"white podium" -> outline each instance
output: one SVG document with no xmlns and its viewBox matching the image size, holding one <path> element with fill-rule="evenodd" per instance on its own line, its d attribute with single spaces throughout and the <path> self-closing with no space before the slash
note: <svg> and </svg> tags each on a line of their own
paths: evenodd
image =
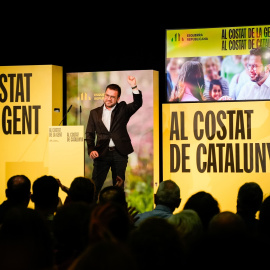
<svg viewBox="0 0 270 270">
<path fill-rule="evenodd" d="M 84 126 L 49 126 L 48 133 L 49 131 L 49 164 L 48 175 L 51 175 L 60 180 L 63 185 L 70 187 L 71 183 L 75 177 L 84 176 L 84 165 L 85 161 L 84 150 Z M 59 196 L 63 203 L 67 195 L 60 188 L 59 192 Z"/>
</svg>

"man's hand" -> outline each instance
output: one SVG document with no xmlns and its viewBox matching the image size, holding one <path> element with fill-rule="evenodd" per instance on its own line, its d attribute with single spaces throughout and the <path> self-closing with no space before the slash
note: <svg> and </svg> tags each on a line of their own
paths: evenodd
<svg viewBox="0 0 270 270">
<path fill-rule="evenodd" d="M 63 185 L 59 179 L 56 179 L 60 188 L 62 188 L 60 189 L 66 193 L 70 192 L 69 191 L 69 188 Z"/>
<path fill-rule="evenodd" d="M 135 207 L 130 207 L 132 206 L 128 207 L 128 210 L 129 220 L 131 224 L 132 225 L 136 224 L 134 223 L 140 218 L 138 217 L 139 211 L 137 211 Z"/>
<path fill-rule="evenodd" d="M 116 182 L 115 186 L 117 186 L 124 189 L 124 180 L 119 176 L 116 177 Z"/>
<path fill-rule="evenodd" d="M 95 158 L 99 157 L 99 155 L 97 151 L 92 151 L 89 155 L 91 159 L 95 159 Z"/>
<path fill-rule="evenodd" d="M 136 78 L 132 76 L 128 76 L 128 82 L 130 85 L 132 87 L 136 86 Z"/>
</svg>

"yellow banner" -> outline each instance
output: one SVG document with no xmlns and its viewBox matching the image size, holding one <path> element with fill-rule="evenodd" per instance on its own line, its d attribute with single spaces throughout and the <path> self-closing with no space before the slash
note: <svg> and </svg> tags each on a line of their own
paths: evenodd
<svg viewBox="0 0 270 270">
<path fill-rule="evenodd" d="M 216 56 L 221 55 L 225 56 L 235 54 L 240 55 L 249 54 L 249 50 L 259 47 L 270 47 L 270 25 L 262 25 L 260 26 L 255 26 L 215 28 L 191 29 L 183 29 L 167 30 L 166 44 L 167 50 L 167 58 L 180 57 Z"/>
<path fill-rule="evenodd" d="M 0 193 L 0 202 L 6 199 L 5 192 L 7 181 L 11 176 L 19 174 L 24 174 L 32 181 L 41 176 L 48 173 L 48 126 L 53 125 L 58 125 L 62 118 L 63 90 L 63 71 L 62 67 L 50 65 L 39 65 L 35 66 L 4 66 L 0 67 L 0 111 L 1 121 L 0 136 L 1 146 L 0 169 L 0 186 L 2 187 Z"/>
<path fill-rule="evenodd" d="M 236 211 L 236 205 L 238 189 L 243 184 L 247 182 L 257 182 L 263 190 L 265 196 L 269 193 L 270 187 L 270 101 L 257 101 L 252 102 L 228 102 L 206 103 L 191 103 L 163 104 L 162 112 L 163 122 L 163 180 L 171 179 L 177 183 L 181 189 L 182 205 L 179 207 L 182 208 L 189 197 L 199 191 L 205 191 L 210 193 L 216 198 L 220 205 L 221 210 Z"/>
</svg>

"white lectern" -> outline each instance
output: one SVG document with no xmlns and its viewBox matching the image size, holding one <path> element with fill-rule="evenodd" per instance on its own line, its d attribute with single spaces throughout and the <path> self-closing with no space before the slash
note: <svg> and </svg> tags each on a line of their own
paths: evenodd
<svg viewBox="0 0 270 270">
<path fill-rule="evenodd" d="M 74 178 L 80 176 L 84 176 L 84 165 L 85 161 L 84 150 L 84 126 L 49 126 L 49 165 L 48 174 L 53 176 L 59 179 L 63 185 L 69 187 Z M 67 194 L 60 190 L 59 195 L 63 203 Z"/>
</svg>

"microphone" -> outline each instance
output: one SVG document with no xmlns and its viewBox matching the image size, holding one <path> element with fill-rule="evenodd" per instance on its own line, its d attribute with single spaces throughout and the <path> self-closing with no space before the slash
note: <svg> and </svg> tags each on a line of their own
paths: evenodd
<svg viewBox="0 0 270 270">
<path fill-rule="evenodd" d="M 72 108 L 72 106 L 71 104 L 64 116 L 62 120 L 59 124 L 59 126 L 60 126 L 62 122 L 63 122 L 71 108 Z"/>
<path fill-rule="evenodd" d="M 69 112 L 72 106 L 71 104 L 69 108 L 67 111 L 67 114 Z"/>
<path fill-rule="evenodd" d="M 81 115 L 82 111 L 81 104 L 80 106 L 80 126 L 81 124 Z"/>
</svg>

